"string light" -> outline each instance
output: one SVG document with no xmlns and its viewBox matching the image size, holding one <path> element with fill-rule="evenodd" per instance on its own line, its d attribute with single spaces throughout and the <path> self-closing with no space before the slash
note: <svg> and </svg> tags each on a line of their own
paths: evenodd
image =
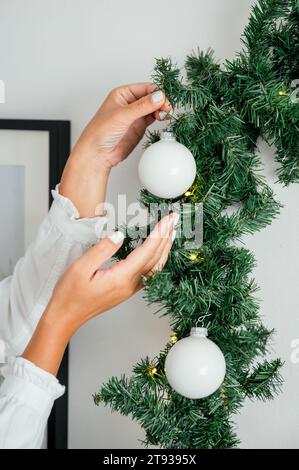
<svg viewBox="0 0 299 470">
<path fill-rule="evenodd" d="M 198 253 L 194 252 L 190 252 L 188 255 L 188 259 L 194 262 L 200 263 L 204 261 L 204 258 L 199 255 Z"/>
<path fill-rule="evenodd" d="M 172 333 L 170 337 L 170 341 L 173 345 L 174 344 L 177 342 L 178 338 L 176 334 L 174 333 Z"/>
<path fill-rule="evenodd" d="M 220 388 L 220 391 L 221 397 L 224 403 L 224 409 L 227 413 L 228 410 L 227 399 L 228 398 L 225 390 L 225 386 L 223 383 Z"/>
<path fill-rule="evenodd" d="M 158 371 L 156 367 L 152 365 L 150 365 L 147 369 L 147 375 L 151 377 L 155 377 L 153 376 L 157 375 Z"/>
<path fill-rule="evenodd" d="M 190 188 L 184 193 L 184 196 L 187 198 L 196 197 L 201 189 L 202 187 L 201 183 L 200 182 L 199 177 L 196 177 L 195 181 L 194 182 Z"/>
</svg>

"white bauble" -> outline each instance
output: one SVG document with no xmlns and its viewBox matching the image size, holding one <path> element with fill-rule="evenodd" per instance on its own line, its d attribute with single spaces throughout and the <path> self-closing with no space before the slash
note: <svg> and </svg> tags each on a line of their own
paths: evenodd
<svg viewBox="0 0 299 470">
<path fill-rule="evenodd" d="M 198 399 L 206 397 L 212 394 L 219 388 L 223 381 L 226 373 L 226 366 L 223 354 L 219 347 L 212 341 L 207 338 L 207 328 L 192 328 L 189 336 L 178 341 L 170 350 L 166 358 L 165 367 L 165 371 L 167 379 L 172 388 L 178 393 L 183 396 L 192 399 Z"/>
<path fill-rule="evenodd" d="M 139 163 L 139 177 L 144 187 L 153 194 L 161 198 L 172 199 L 180 196 L 187 191 L 194 181 L 196 174 L 196 166 L 194 158 L 192 154 L 187 147 L 176 141 L 172 132 L 162 132 L 161 139 L 153 144 L 144 151 Z"/>
</svg>

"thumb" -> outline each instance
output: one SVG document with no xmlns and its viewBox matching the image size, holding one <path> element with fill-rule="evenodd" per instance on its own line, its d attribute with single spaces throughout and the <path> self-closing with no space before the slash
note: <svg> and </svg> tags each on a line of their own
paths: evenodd
<svg viewBox="0 0 299 470">
<path fill-rule="evenodd" d="M 101 265 L 110 259 L 118 250 L 121 246 L 124 240 L 124 236 L 123 232 L 119 231 L 115 231 L 106 238 L 104 238 L 91 248 L 83 255 L 81 259 L 82 265 L 82 269 L 87 271 L 92 275 L 99 269 Z"/>
<path fill-rule="evenodd" d="M 128 118 L 132 122 L 139 118 L 143 117 L 152 113 L 158 110 L 164 104 L 166 97 L 162 90 L 157 90 L 150 94 L 141 98 L 130 104 L 122 109 L 122 111 Z"/>
</svg>

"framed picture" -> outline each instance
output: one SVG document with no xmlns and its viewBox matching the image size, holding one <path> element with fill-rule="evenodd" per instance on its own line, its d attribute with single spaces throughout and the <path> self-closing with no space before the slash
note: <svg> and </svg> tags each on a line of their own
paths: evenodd
<svg viewBox="0 0 299 470">
<path fill-rule="evenodd" d="M 11 274 L 15 264 L 35 237 L 39 226 L 47 213 L 51 202 L 51 191 L 60 180 L 62 172 L 70 151 L 70 121 L 0 119 L 0 204 L 1 222 L 6 227 L 5 231 L 0 231 L 0 278 Z M 49 420 L 47 436 L 47 448 L 67 448 L 68 397 L 67 392 L 56 401 Z M 58 374 L 59 381 L 67 386 L 68 380 L 68 354 L 67 350 Z"/>
</svg>

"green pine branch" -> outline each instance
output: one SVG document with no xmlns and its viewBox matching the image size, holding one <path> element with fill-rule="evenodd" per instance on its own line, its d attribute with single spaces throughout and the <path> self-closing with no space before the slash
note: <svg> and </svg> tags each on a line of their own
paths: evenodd
<svg viewBox="0 0 299 470">
<path fill-rule="evenodd" d="M 268 400 L 275 397 L 282 385 L 280 370 L 283 362 L 279 359 L 268 360 L 269 346 L 274 333 L 263 325 L 259 311 L 258 287 L 251 275 L 255 262 L 253 254 L 247 249 L 236 244 L 244 235 L 253 234 L 269 225 L 278 216 L 281 206 L 264 178 L 257 148 L 257 140 L 260 136 L 276 148 L 275 158 L 279 164 L 278 178 L 284 185 L 299 181 L 299 103 L 292 101 L 292 80 L 299 77 L 299 10 L 297 0 L 258 0 L 252 11 L 242 39 L 244 47 L 235 59 L 219 65 L 210 49 L 206 52 L 196 50 L 187 56 L 185 64 L 186 80 L 177 65 L 169 58 L 157 59 L 153 75 L 157 87 L 164 90 L 177 111 L 169 126 L 178 140 L 189 148 L 196 160 L 197 178 L 189 195 L 184 195 L 176 202 L 203 203 L 204 218 L 203 247 L 192 250 L 185 245 L 186 238 L 177 238 L 163 271 L 146 280 L 144 293 L 147 303 L 157 305 L 159 316 L 166 315 L 178 340 L 185 337 L 200 315 L 207 315 L 206 320 L 209 324 L 209 336 L 222 350 L 226 358 L 227 372 L 223 385 L 212 395 L 202 400 L 192 400 L 182 397 L 172 390 L 167 381 L 164 370 L 165 358 L 172 344 L 170 338 L 155 358 L 143 358 L 134 366 L 131 377 L 113 377 L 94 395 L 95 405 L 104 404 L 125 415 L 129 415 L 140 424 L 144 431 L 144 445 L 153 445 L 165 448 L 233 448 L 239 445 L 231 417 L 241 409 L 245 398 Z M 128 230 L 126 240 L 115 257 L 123 260 L 139 240 Z M 144 190 L 140 193 L 140 201 L 147 209 L 154 202 L 169 204 Z M 148 132 L 146 146 L 160 139 L 158 132 Z M 185 209 L 181 205 L 181 216 Z"/>
</svg>

